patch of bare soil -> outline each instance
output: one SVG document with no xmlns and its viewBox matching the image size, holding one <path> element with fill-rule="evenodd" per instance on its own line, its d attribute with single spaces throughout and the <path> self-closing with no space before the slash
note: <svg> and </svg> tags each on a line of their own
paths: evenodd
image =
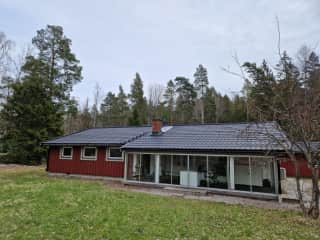
<svg viewBox="0 0 320 240">
<path fill-rule="evenodd" d="M 0 164 L 0 170 L 3 169 L 15 169 L 20 170 L 18 169 L 34 168 L 39 168 L 39 166 L 31 166 L 27 165 L 15 164 Z"/>
<path fill-rule="evenodd" d="M 25 165 L 11 164 L 0 164 L 0 168 L 13 168 L 22 167 Z"/>
</svg>

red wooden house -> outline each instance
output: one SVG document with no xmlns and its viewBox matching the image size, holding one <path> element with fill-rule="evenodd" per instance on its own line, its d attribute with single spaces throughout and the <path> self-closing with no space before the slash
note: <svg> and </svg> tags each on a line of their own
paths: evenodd
<svg viewBox="0 0 320 240">
<path fill-rule="evenodd" d="M 47 166 L 47 172 L 56 173 L 110 177 L 119 179 L 128 183 L 156 185 L 165 187 L 169 186 L 204 189 L 208 191 L 265 198 L 277 198 L 282 193 L 289 190 L 285 184 L 286 179 L 294 176 L 293 165 L 284 155 L 282 147 L 262 133 L 266 131 L 284 136 L 272 122 L 262 123 L 234 123 L 218 124 L 162 126 L 162 122 L 154 119 L 152 126 L 136 127 L 114 127 L 89 129 L 47 141 L 42 144 L 49 146 Z M 310 177 L 310 172 L 306 160 L 300 159 L 300 172 L 303 177 Z"/>
</svg>

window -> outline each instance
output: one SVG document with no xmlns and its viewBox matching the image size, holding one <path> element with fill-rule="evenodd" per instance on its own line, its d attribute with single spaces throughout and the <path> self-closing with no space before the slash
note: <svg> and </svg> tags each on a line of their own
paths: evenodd
<svg viewBox="0 0 320 240">
<path fill-rule="evenodd" d="M 120 149 L 121 148 L 109 148 L 108 154 L 108 158 L 107 161 L 108 159 L 115 160 L 122 160 L 122 153 Z"/>
<path fill-rule="evenodd" d="M 234 162 L 235 189 L 242 191 L 258 192 L 271 193 L 275 193 L 274 163 L 271 158 L 263 157 L 257 157 L 253 156 L 251 157 L 234 157 Z"/>
<path fill-rule="evenodd" d="M 72 147 L 62 147 L 60 151 L 60 159 L 72 159 L 72 155 L 73 151 Z"/>
<path fill-rule="evenodd" d="M 275 174 L 278 172 L 276 163 L 271 156 L 237 156 L 197 154 L 169 154 L 157 153 L 153 154 L 141 153 L 127 153 L 126 172 L 126 180 L 142 182 L 148 182 L 164 184 L 181 185 L 191 187 L 199 187 L 221 189 L 226 189 L 251 192 L 257 192 L 273 194 L 277 192 L 277 179 Z M 285 169 L 280 168 L 281 179 L 285 179 Z"/>
<path fill-rule="evenodd" d="M 81 159 L 84 160 L 96 160 L 97 155 L 97 151 L 95 147 L 84 147 L 82 150 Z"/>
<path fill-rule="evenodd" d="M 155 182 L 156 170 L 156 164 L 155 155 L 149 154 L 128 154 L 127 169 L 127 179 L 130 180 L 142 182 Z"/>
<path fill-rule="evenodd" d="M 280 180 L 286 180 L 286 168 L 280 168 Z"/>
</svg>

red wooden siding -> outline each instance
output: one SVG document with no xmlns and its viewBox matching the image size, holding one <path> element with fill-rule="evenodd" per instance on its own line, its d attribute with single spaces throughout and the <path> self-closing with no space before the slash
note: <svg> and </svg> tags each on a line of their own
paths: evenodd
<svg viewBox="0 0 320 240">
<path fill-rule="evenodd" d="M 73 148 L 73 155 L 71 160 L 60 159 L 60 147 L 50 147 L 49 154 L 49 158 L 48 171 L 57 173 L 78 174 L 114 177 L 123 177 L 124 169 L 124 161 L 106 161 L 106 147 L 97 147 L 97 160 L 80 160 L 81 154 L 81 147 L 77 146 Z"/>
<path fill-rule="evenodd" d="M 308 167 L 308 163 L 306 159 L 305 161 L 305 158 L 301 156 L 297 156 L 299 167 L 299 172 L 301 177 L 311 177 L 312 174 L 310 168 Z M 295 175 L 295 169 L 294 164 L 289 158 L 285 159 L 282 158 L 280 161 L 280 167 L 281 167 L 286 169 L 286 175 L 289 177 L 294 177 Z"/>
</svg>

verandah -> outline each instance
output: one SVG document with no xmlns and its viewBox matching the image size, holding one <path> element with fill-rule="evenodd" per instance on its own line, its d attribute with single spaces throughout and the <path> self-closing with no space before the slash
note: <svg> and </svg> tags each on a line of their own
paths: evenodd
<svg viewBox="0 0 320 240">
<path fill-rule="evenodd" d="M 276 161 L 272 157 L 260 156 L 246 156 L 224 155 L 197 154 L 157 153 L 150 153 L 130 152 L 126 154 L 125 177 L 127 181 L 146 182 L 158 184 L 162 184 L 179 185 L 189 187 L 194 187 L 213 188 L 235 190 L 252 192 L 273 193 L 278 194 L 278 169 Z"/>
</svg>

